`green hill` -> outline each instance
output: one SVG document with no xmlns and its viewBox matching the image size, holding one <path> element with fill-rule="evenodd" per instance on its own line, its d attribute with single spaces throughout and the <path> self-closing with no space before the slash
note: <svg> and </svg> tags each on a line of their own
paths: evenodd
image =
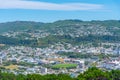
<svg viewBox="0 0 120 80">
<path fill-rule="evenodd" d="M 51 23 L 43 23 L 39 22 L 25 21 L 18 21 L 12 22 L 0 23 L 0 32 L 15 31 L 23 30 L 34 29 L 47 29 L 48 31 L 54 28 L 57 29 L 55 28 L 59 29 L 57 28 L 67 29 L 71 28 L 84 26 L 84 28 L 91 26 L 97 27 L 97 25 L 105 27 L 110 30 L 110 28 L 116 27 L 120 28 L 120 21 L 118 20 L 112 20 L 98 21 L 89 21 L 75 20 L 61 20 Z"/>
<path fill-rule="evenodd" d="M 31 22 L 33 21 L 19 21 L 3 23 L 0 23 L 0 33 L 5 32 L 11 31 L 15 32 L 20 31 L 24 33 L 22 34 L 16 35 L 20 37 L 13 38 L 15 37 L 1 36 L 0 37 L 0 43 L 3 44 L 7 44 L 12 45 L 10 44 L 18 45 L 19 42 L 19 45 L 28 45 L 28 44 L 32 46 L 41 46 L 45 47 L 49 45 L 50 44 L 59 43 L 57 42 L 65 43 L 69 43 L 73 45 L 84 43 L 89 43 L 110 42 L 120 42 L 120 21 L 118 20 L 114 20 L 96 21 L 90 21 L 72 20 L 61 20 L 51 23 Z M 46 35 L 46 33 L 50 34 L 46 36 L 38 39 L 35 37 L 33 38 L 32 36 L 32 40 L 30 40 L 31 36 L 32 35 L 29 35 L 28 36 L 29 30 L 31 33 L 29 34 L 38 34 L 38 36 L 45 33 Z M 27 39 L 23 38 L 27 36 L 24 35 L 28 35 L 27 38 L 29 39 Z M 40 34 L 39 30 L 43 30 L 42 31 Z M 39 31 L 34 31 L 37 30 Z M 96 43 L 95 45 L 97 45 Z"/>
<path fill-rule="evenodd" d="M 38 29 L 43 23 L 38 22 L 24 21 L 14 21 L 16 22 L 12 22 L 0 23 L 0 34 L 2 32 L 15 31 L 25 30 L 32 29 Z"/>
</svg>

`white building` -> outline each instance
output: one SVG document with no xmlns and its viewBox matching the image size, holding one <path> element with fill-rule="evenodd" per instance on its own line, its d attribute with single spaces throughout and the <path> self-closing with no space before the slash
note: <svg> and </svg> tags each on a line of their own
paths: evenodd
<svg viewBox="0 0 120 80">
<path fill-rule="evenodd" d="M 41 73 L 43 74 L 47 74 L 47 68 L 41 68 Z"/>
</svg>

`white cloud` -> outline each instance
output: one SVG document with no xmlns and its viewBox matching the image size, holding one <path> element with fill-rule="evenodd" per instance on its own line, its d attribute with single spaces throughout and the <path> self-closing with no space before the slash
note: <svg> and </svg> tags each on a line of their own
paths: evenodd
<svg viewBox="0 0 120 80">
<path fill-rule="evenodd" d="M 103 9 L 103 5 L 95 4 L 81 3 L 67 3 L 59 4 L 55 3 L 41 2 L 32 1 L 20 0 L 0 0 L 0 9 L 31 9 L 46 10 L 69 10 L 67 11 L 71 10 L 69 11 L 76 10 L 96 10 Z"/>
</svg>

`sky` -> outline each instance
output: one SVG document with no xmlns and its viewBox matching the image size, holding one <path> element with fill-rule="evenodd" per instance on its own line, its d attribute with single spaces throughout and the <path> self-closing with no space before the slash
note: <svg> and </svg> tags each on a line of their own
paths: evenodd
<svg viewBox="0 0 120 80">
<path fill-rule="evenodd" d="M 120 0 L 0 0 L 0 22 L 4 22 L 19 21 L 28 21 L 45 22 L 53 22 L 58 20 L 73 19 L 78 19 L 86 21 L 95 20 L 120 20 Z"/>
</svg>

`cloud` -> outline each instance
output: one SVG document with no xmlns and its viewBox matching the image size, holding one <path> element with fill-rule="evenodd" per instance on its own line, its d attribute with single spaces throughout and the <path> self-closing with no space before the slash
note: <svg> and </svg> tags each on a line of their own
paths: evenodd
<svg viewBox="0 0 120 80">
<path fill-rule="evenodd" d="M 60 10 L 67 11 L 82 10 L 98 10 L 103 9 L 103 5 L 98 4 L 94 4 L 82 3 L 66 3 L 60 4 L 56 3 L 42 2 L 35 1 L 21 0 L 0 0 L 0 9 L 30 9 L 45 10 Z"/>
</svg>

